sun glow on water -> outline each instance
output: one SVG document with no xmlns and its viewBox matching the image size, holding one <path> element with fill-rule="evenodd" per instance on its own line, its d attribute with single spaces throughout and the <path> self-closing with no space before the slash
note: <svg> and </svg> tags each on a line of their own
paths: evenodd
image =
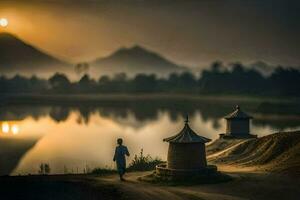
<svg viewBox="0 0 300 200">
<path fill-rule="evenodd" d="M 13 126 L 12 124 L 11 130 L 14 135 L 17 135 L 19 133 L 19 129 L 18 125 L 14 124 Z"/>
<path fill-rule="evenodd" d="M 8 133 L 10 129 L 10 127 L 8 123 L 3 123 L 2 126 L 2 132 L 4 133 Z"/>
<path fill-rule="evenodd" d="M 0 122 L 0 128 L 1 128 L 0 132 L 1 132 L 6 135 L 8 134 L 9 135 L 15 135 L 19 134 L 20 130 L 19 124 L 15 121 L 7 121 L 3 122 Z"/>
</svg>

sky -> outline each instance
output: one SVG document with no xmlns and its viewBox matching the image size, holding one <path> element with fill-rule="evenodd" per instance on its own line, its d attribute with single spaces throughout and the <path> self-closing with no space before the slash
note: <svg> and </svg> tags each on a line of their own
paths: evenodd
<svg viewBox="0 0 300 200">
<path fill-rule="evenodd" d="M 4 17 L 9 20 L 9 26 L 0 30 L 12 33 L 29 43 L 53 55 L 70 62 L 90 61 L 100 57 L 104 57 L 122 47 L 129 47 L 137 44 L 159 53 L 178 64 L 196 67 L 203 67 L 216 60 L 221 60 L 225 62 L 233 62 L 240 61 L 246 63 L 258 61 L 263 61 L 276 65 L 300 65 L 300 2 L 295 0 L 161 0 L 0 0 L 0 18 Z"/>
</svg>

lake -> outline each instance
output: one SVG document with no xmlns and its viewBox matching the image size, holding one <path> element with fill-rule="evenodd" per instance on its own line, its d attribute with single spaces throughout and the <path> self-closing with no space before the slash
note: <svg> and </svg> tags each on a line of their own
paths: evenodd
<svg viewBox="0 0 300 200">
<path fill-rule="evenodd" d="M 0 135 L 0 175 L 11 174 L 15 175 L 22 174 L 33 174 L 38 173 L 40 163 L 49 163 L 52 173 L 80 173 L 95 167 L 115 167 L 112 159 L 117 138 L 122 137 L 131 154 L 128 162 L 143 149 L 143 153 L 166 160 L 168 144 L 163 142 L 163 138 L 176 134 L 183 128 L 185 115 L 189 115 L 190 125 L 194 131 L 203 136 L 213 139 L 217 139 L 219 134 L 225 132 L 225 120 L 221 117 L 233 111 L 235 104 L 239 104 L 243 110 L 254 117 L 251 127 L 251 133 L 263 136 L 276 132 L 300 129 L 299 105 L 282 104 L 280 103 L 274 104 L 266 102 L 210 101 L 196 101 L 182 100 L 174 101 L 166 99 L 162 100 L 125 101 L 101 102 L 92 105 L 88 103 L 72 105 L 66 104 L 39 105 L 27 104 L 11 104 L 1 106 L 0 121 L 1 128 Z"/>
</svg>

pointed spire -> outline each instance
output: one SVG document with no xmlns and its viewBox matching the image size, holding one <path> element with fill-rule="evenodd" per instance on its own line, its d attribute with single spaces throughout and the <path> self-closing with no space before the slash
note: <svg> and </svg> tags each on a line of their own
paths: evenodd
<svg viewBox="0 0 300 200">
<path fill-rule="evenodd" d="M 186 116 L 185 123 L 188 124 L 189 122 L 189 118 L 187 114 Z"/>
<path fill-rule="evenodd" d="M 190 127 L 188 123 L 189 121 L 188 115 L 187 114 L 185 121 L 185 125 L 181 131 L 177 134 L 173 136 L 164 139 L 162 140 L 166 142 L 179 143 L 205 143 L 211 141 L 210 139 L 203 137 L 194 132 Z"/>
<path fill-rule="evenodd" d="M 236 118 L 243 119 L 250 119 L 253 117 L 249 115 L 242 111 L 239 105 L 236 105 L 235 110 L 231 113 L 225 116 L 224 118 L 227 119 L 235 119 L 233 118 L 238 119 Z"/>
</svg>

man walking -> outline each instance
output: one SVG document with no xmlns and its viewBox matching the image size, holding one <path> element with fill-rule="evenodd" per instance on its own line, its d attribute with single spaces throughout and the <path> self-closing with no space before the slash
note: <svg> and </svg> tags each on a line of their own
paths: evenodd
<svg viewBox="0 0 300 200">
<path fill-rule="evenodd" d="M 121 181 L 124 181 L 123 175 L 125 174 L 126 170 L 126 160 L 125 155 L 128 156 L 130 156 L 129 152 L 126 146 L 123 145 L 123 141 L 120 137 L 117 141 L 118 146 L 116 147 L 114 156 L 113 161 L 115 161 L 116 162 L 117 168 L 120 178 Z"/>
</svg>

